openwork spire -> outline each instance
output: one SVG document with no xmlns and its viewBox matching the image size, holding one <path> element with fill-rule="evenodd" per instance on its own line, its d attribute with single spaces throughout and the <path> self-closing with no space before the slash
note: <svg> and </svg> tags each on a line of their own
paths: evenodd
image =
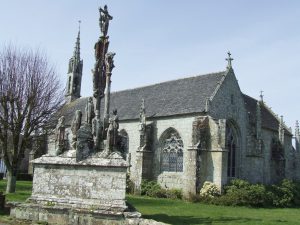
<svg viewBox="0 0 300 225">
<path fill-rule="evenodd" d="M 74 52 L 74 60 L 75 62 L 79 62 L 80 60 L 80 26 L 81 22 L 80 20 L 78 21 L 79 25 L 78 36 L 77 36 Z"/>
</svg>

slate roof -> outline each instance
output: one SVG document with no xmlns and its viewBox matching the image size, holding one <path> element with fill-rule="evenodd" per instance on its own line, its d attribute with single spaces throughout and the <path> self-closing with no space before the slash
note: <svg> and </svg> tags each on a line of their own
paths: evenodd
<svg viewBox="0 0 300 225">
<path fill-rule="evenodd" d="M 119 120 L 138 119 L 140 110 L 141 102 L 144 97 L 147 117 L 154 117 L 167 116 L 200 112 L 205 110 L 206 99 L 212 95 L 220 81 L 226 72 L 220 72 L 197 76 L 175 80 L 165 82 L 143 87 L 121 91 L 111 93 L 110 109 L 118 108 Z M 60 113 L 66 116 L 66 124 L 70 124 L 76 109 L 80 109 L 84 113 L 86 104 L 88 98 L 80 98 L 63 107 Z M 102 111 L 104 107 L 104 100 L 101 104 Z"/>
<path fill-rule="evenodd" d="M 279 120 L 272 114 L 270 109 L 264 103 L 261 107 L 262 127 L 276 131 L 278 131 L 279 127 Z M 246 109 L 250 114 L 250 122 L 255 123 L 256 113 L 257 100 L 247 95 L 243 94 Z M 293 135 L 288 130 L 286 126 L 284 131 L 291 135 Z"/>
<path fill-rule="evenodd" d="M 145 98 L 145 104 L 147 117 L 161 117 L 168 116 L 201 112 L 205 111 L 206 99 L 211 97 L 216 89 L 226 71 L 220 72 L 169 81 L 143 87 L 121 91 L 111 93 L 110 109 L 118 108 L 119 120 L 127 120 L 138 119 L 140 110 L 141 100 Z M 85 107 L 89 97 L 84 97 L 67 104 L 60 110 L 59 114 L 66 116 L 66 124 L 70 125 L 77 109 L 81 110 L 83 114 L 83 119 L 85 116 Z M 265 105 L 261 108 L 262 118 L 262 126 L 265 128 L 278 131 L 279 121 Z M 255 123 L 257 100 L 247 95 L 243 94 L 246 109 L 250 114 L 251 122 Z M 102 99 L 101 106 L 102 111 L 104 108 L 104 99 Z M 290 133 L 286 128 L 286 132 Z"/>
</svg>

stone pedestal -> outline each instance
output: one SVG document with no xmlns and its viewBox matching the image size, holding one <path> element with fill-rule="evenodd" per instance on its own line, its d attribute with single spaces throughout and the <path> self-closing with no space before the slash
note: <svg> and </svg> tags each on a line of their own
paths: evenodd
<svg viewBox="0 0 300 225">
<path fill-rule="evenodd" d="M 141 194 L 141 185 L 142 179 L 146 179 L 151 180 L 152 178 L 152 169 L 153 153 L 152 151 L 142 150 L 138 150 L 136 153 L 136 162 L 135 181 L 135 188 L 134 190 L 135 194 Z"/>
<path fill-rule="evenodd" d="M 184 192 L 183 194 L 185 198 L 189 198 L 191 196 L 189 195 L 194 195 L 196 194 L 197 184 L 197 153 L 198 149 L 197 146 L 189 146 L 187 150 L 188 157 L 188 161 L 186 165 L 185 172 L 185 187 Z"/>
<path fill-rule="evenodd" d="M 114 153 L 111 157 L 105 158 L 101 158 L 96 154 L 78 162 L 76 159 L 76 154 L 75 150 L 71 150 L 59 156 L 55 156 L 45 155 L 33 161 L 34 167 L 33 188 L 31 197 L 27 201 L 28 203 L 19 205 L 11 211 L 11 215 L 19 219 L 26 219 L 38 221 L 46 221 L 50 223 L 67 224 L 94 224 L 91 222 L 82 223 L 78 221 L 96 221 L 96 219 L 108 219 L 120 220 L 124 219 L 127 207 L 125 201 L 126 180 L 127 162 Z"/>
</svg>

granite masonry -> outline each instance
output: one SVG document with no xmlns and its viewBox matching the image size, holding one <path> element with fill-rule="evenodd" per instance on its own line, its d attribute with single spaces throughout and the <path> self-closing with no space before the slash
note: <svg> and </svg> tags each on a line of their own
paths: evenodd
<svg viewBox="0 0 300 225">
<path fill-rule="evenodd" d="M 78 33 L 74 55 L 70 60 L 66 98 L 66 103 L 57 116 L 58 125 L 47 137 L 47 155 L 34 161 L 36 173 L 46 176 L 52 175 L 60 178 L 58 182 L 49 186 L 45 177 L 39 185 L 35 180 L 32 201 L 44 201 L 39 197 L 47 195 L 41 191 L 43 186 L 47 192 L 49 200 L 54 193 L 54 200 L 58 196 L 72 196 L 77 199 L 73 184 L 72 174 L 79 170 L 83 180 L 78 181 L 80 185 L 86 184 L 85 190 L 80 189 L 80 193 L 88 199 L 81 208 L 89 207 L 90 197 L 94 197 L 107 206 L 104 196 L 109 198 L 112 208 L 125 209 L 123 192 L 118 189 L 124 185 L 126 172 L 135 185 L 135 192 L 140 193 L 142 179 L 155 180 L 164 188 L 172 188 L 181 189 L 185 197 L 199 192 L 204 182 L 209 181 L 215 183 L 220 189 L 232 179 L 239 178 L 255 183 L 271 184 L 286 178 L 300 181 L 300 134 L 298 121 L 294 134 L 285 124 L 283 118 L 276 115 L 266 103 L 261 94 L 258 100 L 243 93 L 240 88 L 233 68 L 231 55 L 228 51 L 227 66 L 224 71 L 175 80 L 133 89 L 110 93 L 111 75 L 114 54 L 107 52 L 109 42 L 107 34 L 108 23 L 112 18 L 105 8 L 101 10 L 100 26 L 102 34 L 95 46 L 95 66 L 93 70 L 93 96 L 80 98 L 80 87 L 82 75 L 82 61 L 80 57 L 80 37 Z M 103 186 L 115 189 L 116 194 L 106 196 Z M 46 172 L 44 161 L 54 162 L 50 172 Z M 55 193 L 56 187 L 60 183 L 65 186 L 60 193 Z M 117 167 L 111 166 L 110 160 L 120 160 Z M 70 164 L 59 164 L 60 160 L 67 160 Z M 291 144 L 295 136 L 295 147 Z M 106 159 L 101 162 L 97 157 Z M 98 175 L 104 182 L 98 181 Z M 59 123 L 58 117 L 64 121 Z M 112 175 L 107 178 L 106 173 Z"/>
</svg>

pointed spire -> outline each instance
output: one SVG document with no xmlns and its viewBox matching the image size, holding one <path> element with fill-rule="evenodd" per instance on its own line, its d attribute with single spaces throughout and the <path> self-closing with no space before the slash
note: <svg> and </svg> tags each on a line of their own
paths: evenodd
<svg viewBox="0 0 300 225">
<path fill-rule="evenodd" d="M 74 52 L 74 57 L 73 55 L 75 63 L 79 62 L 80 60 L 80 28 L 81 20 L 78 21 L 79 25 L 78 36 L 77 36 Z"/>
<path fill-rule="evenodd" d="M 284 143 L 284 125 L 283 116 L 280 116 L 279 127 L 279 140 L 283 146 Z"/>
<path fill-rule="evenodd" d="M 228 53 L 228 58 L 226 58 L 226 61 L 228 61 L 227 69 L 233 68 L 232 67 L 232 63 L 231 62 L 235 59 L 231 58 L 231 54 L 229 50 L 228 52 L 227 55 Z"/>
</svg>

